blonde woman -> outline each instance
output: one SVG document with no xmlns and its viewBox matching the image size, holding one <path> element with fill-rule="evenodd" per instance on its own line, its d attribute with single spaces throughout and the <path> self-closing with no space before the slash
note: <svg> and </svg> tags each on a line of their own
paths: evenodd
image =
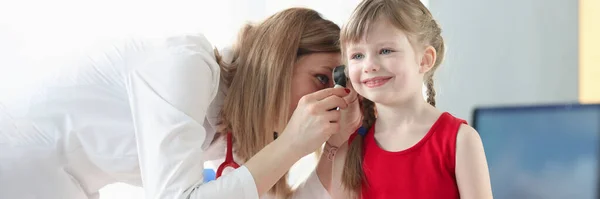
<svg viewBox="0 0 600 199">
<path fill-rule="evenodd" d="M 320 17 L 318 13 L 310 9 L 294 8 L 277 13 L 259 24 L 245 26 L 231 51 L 216 52 L 202 35 L 190 35 L 171 38 L 165 41 L 133 41 L 96 56 L 86 57 L 83 63 L 60 74 L 34 92 L 20 97 L 0 100 L 0 198 L 54 198 L 58 199 L 99 198 L 99 188 L 114 182 L 124 182 L 144 187 L 146 198 L 293 198 L 330 198 L 327 192 L 331 179 L 331 158 L 321 157 L 317 169 L 299 189 L 290 191 L 284 176 L 292 165 L 302 157 L 318 149 L 326 142 L 326 150 L 341 145 L 352 131 L 358 127 L 361 119 L 355 93 L 343 88 L 333 88 L 330 75 L 333 68 L 340 65 L 339 26 Z M 222 158 L 226 152 L 235 156 L 229 165 L 240 167 L 208 183 L 203 183 L 203 163 L 207 160 Z M 342 111 L 329 111 L 339 106 Z"/>
</svg>

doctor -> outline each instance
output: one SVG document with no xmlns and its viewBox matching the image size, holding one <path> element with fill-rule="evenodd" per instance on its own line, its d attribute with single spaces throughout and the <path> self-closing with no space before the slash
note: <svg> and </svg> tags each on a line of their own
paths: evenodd
<svg viewBox="0 0 600 199">
<path fill-rule="evenodd" d="M 316 170 L 300 188 L 291 192 L 285 181 L 285 174 L 296 161 L 325 144 L 325 152 L 342 144 L 361 121 L 355 92 L 342 88 L 332 88 L 331 70 L 341 64 L 338 44 L 339 27 L 312 10 L 294 7 L 275 14 L 261 23 L 244 28 L 232 50 L 217 53 L 202 35 L 190 35 L 159 41 L 131 41 L 96 56 L 88 56 L 80 63 L 56 76 L 34 92 L 0 101 L 0 198 L 13 199 L 27 199 L 31 198 L 62 199 L 99 198 L 98 190 L 109 183 L 124 182 L 144 187 L 146 198 L 208 198 L 212 199 L 227 198 L 329 198 L 327 191 L 330 185 L 332 163 L 325 153 L 320 159 Z M 203 162 L 224 157 L 226 135 L 233 135 L 232 145 L 235 162 L 243 166 L 203 185 Z M 339 106 L 342 111 L 328 111 Z"/>
</svg>

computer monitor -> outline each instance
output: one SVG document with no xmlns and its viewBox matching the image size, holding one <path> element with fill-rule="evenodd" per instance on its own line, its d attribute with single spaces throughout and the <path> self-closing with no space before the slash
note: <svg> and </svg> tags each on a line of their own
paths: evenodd
<svg viewBox="0 0 600 199">
<path fill-rule="evenodd" d="M 483 142 L 488 163 L 494 197 L 496 199 L 593 199 L 600 198 L 599 189 L 600 176 L 598 171 L 600 150 L 600 104 L 583 105 L 579 104 L 568 104 L 566 105 L 549 105 L 477 108 L 474 112 L 472 124 L 479 133 Z"/>
</svg>

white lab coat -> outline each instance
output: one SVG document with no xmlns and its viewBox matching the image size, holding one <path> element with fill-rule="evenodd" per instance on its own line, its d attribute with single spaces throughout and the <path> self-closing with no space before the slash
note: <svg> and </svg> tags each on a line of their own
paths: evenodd
<svg viewBox="0 0 600 199">
<path fill-rule="evenodd" d="M 98 190 L 109 183 L 122 182 L 143 186 L 146 198 L 170 199 L 175 198 L 209 199 L 230 198 L 242 199 L 259 198 L 253 178 L 245 166 L 203 185 L 203 163 L 208 160 L 224 157 L 223 147 L 208 147 L 214 138 L 217 115 L 222 103 L 224 90 L 219 83 L 220 70 L 215 60 L 212 46 L 202 34 L 174 37 L 164 40 L 133 40 L 114 47 L 100 54 L 88 56 L 72 67 L 68 67 L 34 91 L 0 100 L 0 199 L 26 199 L 33 198 L 58 199 L 99 198 Z M 296 190 L 295 198 L 330 198 L 314 171 L 305 183 Z M 268 198 L 272 196 L 266 195 L 260 198 Z"/>
</svg>

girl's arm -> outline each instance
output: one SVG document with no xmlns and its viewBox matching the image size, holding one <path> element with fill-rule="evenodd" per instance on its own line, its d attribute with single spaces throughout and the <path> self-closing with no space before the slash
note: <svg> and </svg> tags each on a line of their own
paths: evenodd
<svg viewBox="0 0 600 199">
<path fill-rule="evenodd" d="M 461 199 L 493 199 L 488 167 L 483 145 L 480 137 L 477 131 L 471 127 L 463 123 L 458 131 L 456 151 L 456 164 L 455 171 Z"/>
</svg>

